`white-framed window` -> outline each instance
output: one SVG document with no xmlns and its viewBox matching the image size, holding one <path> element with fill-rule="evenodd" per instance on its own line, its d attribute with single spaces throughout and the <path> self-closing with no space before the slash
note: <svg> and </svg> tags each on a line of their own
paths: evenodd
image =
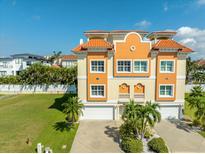
<svg viewBox="0 0 205 154">
<path fill-rule="evenodd" d="M 130 73 L 132 69 L 132 61 L 130 60 L 117 60 L 117 72 L 120 73 Z"/>
<path fill-rule="evenodd" d="M 105 85 L 91 85 L 90 88 L 90 96 L 94 98 L 101 98 L 105 97 Z"/>
<path fill-rule="evenodd" d="M 148 71 L 148 60 L 134 60 L 133 63 L 134 69 L 133 67 L 133 72 L 138 73 L 147 73 Z"/>
<path fill-rule="evenodd" d="M 7 74 L 7 72 L 5 71 L 0 71 L 0 76 L 6 76 Z"/>
<path fill-rule="evenodd" d="M 104 73 L 105 71 L 105 61 L 103 60 L 91 60 L 90 63 L 90 72 L 93 73 Z"/>
<path fill-rule="evenodd" d="M 163 73 L 173 73 L 174 71 L 174 60 L 160 60 L 160 72 Z"/>
<path fill-rule="evenodd" d="M 15 64 L 21 64 L 22 63 L 22 59 L 21 58 L 17 58 L 16 60 L 15 58 Z"/>
<path fill-rule="evenodd" d="M 4 61 L 2 63 L 3 68 L 8 68 L 8 62 Z"/>
<path fill-rule="evenodd" d="M 160 89 L 159 96 L 162 97 L 173 97 L 174 95 L 174 85 L 160 85 L 159 91 Z"/>
</svg>

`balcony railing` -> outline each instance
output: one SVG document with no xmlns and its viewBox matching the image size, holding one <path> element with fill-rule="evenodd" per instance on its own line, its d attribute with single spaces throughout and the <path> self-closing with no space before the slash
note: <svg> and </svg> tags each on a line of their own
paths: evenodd
<svg viewBox="0 0 205 154">
<path fill-rule="evenodd" d="M 144 98 L 145 97 L 144 93 L 135 93 L 134 96 L 134 98 Z"/>
<path fill-rule="evenodd" d="M 0 68 L 13 68 L 13 66 L 11 65 L 0 65 Z"/>
<path fill-rule="evenodd" d="M 119 100 L 120 98 L 125 99 L 130 99 L 130 94 L 128 93 L 120 93 L 119 96 Z"/>
</svg>

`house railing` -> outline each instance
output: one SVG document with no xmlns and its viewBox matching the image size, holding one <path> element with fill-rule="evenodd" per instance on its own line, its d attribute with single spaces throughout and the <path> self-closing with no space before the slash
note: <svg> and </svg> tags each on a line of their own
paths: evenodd
<svg viewBox="0 0 205 154">
<path fill-rule="evenodd" d="M 135 93 L 134 96 L 134 98 L 143 98 L 144 100 L 145 96 L 144 93 Z"/>
<path fill-rule="evenodd" d="M 130 94 L 128 93 L 120 93 L 119 96 L 120 99 L 130 99 Z"/>
</svg>

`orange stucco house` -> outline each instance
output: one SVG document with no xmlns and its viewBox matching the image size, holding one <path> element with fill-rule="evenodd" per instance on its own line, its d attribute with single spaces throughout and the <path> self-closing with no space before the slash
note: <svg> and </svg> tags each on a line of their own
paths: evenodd
<svg viewBox="0 0 205 154">
<path fill-rule="evenodd" d="M 181 112 L 184 104 L 186 59 L 187 55 L 193 50 L 173 40 L 173 36 L 177 33 L 173 31 L 161 31 L 149 33 L 144 31 L 136 30 L 126 30 L 108 31 L 95 30 L 83 32 L 87 38 L 86 42 L 81 41 L 72 51 L 77 55 L 78 73 L 78 96 L 85 105 L 83 111 L 84 113 L 81 119 L 102 119 L 117 120 L 121 117 L 125 104 L 131 99 L 135 100 L 138 103 L 142 104 L 148 101 L 159 103 L 162 116 L 162 118 L 170 118 L 168 117 L 180 118 L 182 113 Z"/>
</svg>

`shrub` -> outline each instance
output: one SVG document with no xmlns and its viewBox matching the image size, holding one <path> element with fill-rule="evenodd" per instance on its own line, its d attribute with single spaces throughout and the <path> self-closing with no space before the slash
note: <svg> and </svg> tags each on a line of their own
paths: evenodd
<svg viewBox="0 0 205 154">
<path fill-rule="evenodd" d="M 152 140 L 148 142 L 148 145 L 149 149 L 155 152 L 160 153 L 168 153 L 168 149 L 163 139 L 161 138 L 153 138 Z"/>
<path fill-rule="evenodd" d="M 143 151 L 143 145 L 142 141 L 137 139 L 131 138 L 124 138 L 121 143 L 122 150 L 128 153 L 139 153 Z"/>
<path fill-rule="evenodd" d="M 144 135 L 144 137 L 148 139 L 152 137 L 154 135 L 150 132 L 152 131 L 147 130 Z"/>
<path fill-rule="evenodd" d="M 136 134 L 135 129 L 131 123 L 126 122 L 120 126 L 120 130 L 119 131 L 120 137 L 122 140 L 126 138 L 135 138 L 135 132 Z"/>
<path fill-rule="evenodd" d="M 192 125 L 197 127 L 198 126 L 202 125 L 201 124 L 199 120 L 195 119 L 194 121 L 193 119 Z"/>
</svg>

